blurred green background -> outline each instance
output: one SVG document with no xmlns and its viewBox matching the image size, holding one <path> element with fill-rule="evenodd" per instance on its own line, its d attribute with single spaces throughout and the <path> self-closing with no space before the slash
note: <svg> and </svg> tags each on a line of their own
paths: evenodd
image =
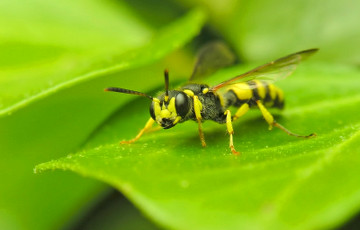
<svg viewBox="0 0 360 230">
<path fill-rule="evenodd" d="M 190 74 L 195 50 L 208 40 L 221 39 L 227 42 L 236 52 L 241 63 L 261 63 L 299 50 L 317 47 L 322 51 L 313 58 L 318 62 L 358 66 L 360 62 L 360 2 L 355 0 L 336 1 L 284 0 L 249 0 L 245 1 L 227 0 L 195 0 L 104 0 L 55 1 L 35 0 L 1 0 L 0 5 L 0 174 L 1 178 L 0 197 L 0 229 L 154 229 L 158 228 L 147 219 L 123 197 L 101 182 L 83 178 L 68 172 L 59 172 L 37 175 L 33 174 L 33 168 L 37 164 L 61 157 L 81 149 L 97 127 L 130 99 L 104 98 L 101 90 L 108 86 L 120 86 L 126 82 L 127 87 L 141 91 L 151 91 L 162 84 L 162 70 L 166 67 L 172 70 L 174 80 L 185 79 Z M 173 41 L 159 53 L 152 52 L 142 60 L 133 50 L 141 52 L 143 47 L 165 41 L 167 33 Z M 184 26 L 193 21 L 194 28 L 171 34 L 166 28 L 170 31 L 174 22 Z M 201 13 L 187 14 L 196 8 Z M 160 76 L 149 80 L 148 76 Z M 186 16 L 190 20 L 181 22 Z M 145 80 L 148 84 L 138 85 Z"/>
</svg>

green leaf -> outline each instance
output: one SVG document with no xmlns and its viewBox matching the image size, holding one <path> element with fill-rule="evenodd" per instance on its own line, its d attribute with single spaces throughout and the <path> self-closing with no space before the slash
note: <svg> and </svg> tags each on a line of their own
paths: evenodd
<svg viewBox="0 0 360 230">
<path fill-rule="evenodd" d="M 109 189 L 109 191 L 105 192 L 103 196 L 100 201 L 95 208 L 91 209 L 84 216 L 77 220 L 77 224 L 72 226 L 68 229 L 83 229 L 100 230 L 123 229 L 130 229 L 153 230 L 157 230 L 161 229 L 155 225 L 147 218 L 127 199 L 117 191 L 113 189 Z"/>
<path fill-rule="evenodd" d="M 358 29 L 358 13 L 360 10 L 360 2 L 355 0 L 345 0 L 340 2 L 336 0 L 321 1 L 301 0 L 286 1 L 278 0 L 263 0 L 241 1 L 232 0 L 214 1 L 198 0 L 194 1 L 186 0 L 177 0 L 189 6 L 200 5 L 206 7 L 210 13 L 210 21 L 234 47 L 241 56 L 244 61 L 270 61 L 287 54 L 301 50 L 312 48 L 320 48 L 321 52 L 314 57 L 316 59 L 329 61 L 337 63 L 341 62 L 355 64 L 359 62 L 360 56 L 360 32 Z"/>
<path fill-rule="evenodd" d="M 91 79 L 116 72 L 126 69 L 133 68 L 158 60 L 177 48 L 181 47 L 184 43 L 192 38 L 194 34 L 199 33 L 201 26 L 204 22 L 205 16 L 203 12 L 199 10 L 194 10 L 177 22 L 160 30 L 152 40 L 138 49 L 127 52 L 129 45 L 125 43 L 118 45 L 106 40 L 102 40 L 104 46 L 108 46 L 108 49 L 103 48 L 100 53 L 68 51 L 63 49 L 59 44 L 55 47 L 48 44 L 44 45 L 39 45 L 16 43 L 6 43 L 3 45 L 11 51 L 19 51 L 19 45 L 25 47 L 27 52 L 32 55 L 29 59 L 38 58 L 36 64 L 27 65 L 21 68 L 5 68 L 1 71 L 0 86 L 1 95 L 0 100 L 0 116 L 10 114 L 16 110 L 60 90 Z M 121 36 L 126 33 L 129 38 L 140 36 L 138 34 L 131 34 L 126 31 L 121 31 Z M 49 53 L 53 53 L 56 57 L 48 57 Z M 92 44 L 89 44 L 89 49 L 93 50 Z M 34 50 L 39 50 L 34 54 L 30 53 Z M 7 56 L 1 57 L 0 55 L 0 59 L 6 59 Z M 19 80 L 23 81 L 21 85 L 18 84 Z M 131 30 L 131 24 L 129 24 L 129 29 Z M 93 33 L 97 34 L 98 30 Z M 43 59 L 47 59 L 46 63 Z"/>
<path fill-rule="evenodd" d="M 1 28 L 0 37 L 0 62 L 0 115 L 5 115 L 53 92 L 61 88 L 68 87 L 76 82 L 75 78 L 85 74 L 100 69 L 94 64 L 104 59 L 109 59 L 115 54 L 120 54 L 145 44 L 153 34 L 152 30 L 136 19 L 125 5 L 113 4 L 109 1 L 100 2 L 96 1 L 79 1 L 75 3 L 71 1 L 51 2 L 40 0 L 33 0 L 24 5 L 14 1 L 5 0 L 0 3 L 0 24 Z"/>
<path fill-rule="evenodd" d="M 266 122 L 262 119 L 258 111 L 251 111 L 241 121 L 234 125 L 235 133 L 234 141 L 236 148 L 242 152 L 242 156 L 235 156 L 230 153 L 225 127 L 211 122 L 204 123 L 205 136 L 208 144 L 207 148 L 202 148 L 197 133 L 197 123 L 187 122 L 171 129 L 148 134 L 132 145 L 118 145 L 119 140 L 132 138 L 142 126 L 148 116 L 146 100 L 139 98 L 124 106 L 95 132 L 85 150 L 36 166 L 36 172 L 57 169 L 68 170 L 106 182 L 120 190 L 143 211 L 163 226 L 179 229 L 217 229 L 221 228 L 234 229 L 307 229 L 332 228 L 339 225 L 360 209 L 360 182 L 356 176 L 360 173 L 360 126 L 357 106 L 360 102 L 358 70 L 342 66 L 316 65 L 303 64 L 294 75 L 279 84 L 285 91 L 287 107 L 282 113 L 272 110 L 278 122 L 294 131 L 305 134 L 316 132 L 318 137 L 306 140 L 288 136 L 279 130 L 268 131 Z M 244 72 L 244 68 L 235 67 L 217 74 L 217 78 L 227 78 L 235 73 Z"/>
<path fill-rule="evenodd" d="M 163 68 L 160 64 L 151 65 L 185 44 L 199 32 L 205 18 L 201 11 L 196 10 L 156 31 L 137 20 L 126 6 L 113 5 L 109 2 L 89 1 L 75 2 L 67 1 L 61 3 L 35 0 L 27 5 L 20 4 L 13 1 L 2 1 L 0 4 L 1 20 L 0 44 L 1 48 L 0 61 L 0 115 L 0 174 L 4 176 L 0 196 L 0 229 L 52 229 L 61 227 L 91 205 L 92 199 L 104 189 L 104 184 L 89 180 L 82 180 L 77 175 L 57 173 L 53 175 L 33 175 L 33 166 L 39 163 L 63 156 L 68 152 L 76 151 L 99 124 L 120 105 L 130 99 L 102 92 L 105 87 L 127 83 L 128 88 L 137 85 L 139 80 L 145 84 L 137 89 L 143 90 L 161 83 L 164 77 L 154 78 L 149 76 L 161 75 Z"/>
<path fill-rule="evenodd" d="M 360 39 L 360 34 L 357 23 L 357 13 L 360 9 L 360 2 L 352 0 L 347 0 L 340 3 L 335 0 L 323 2 L 318 2 L 298 0 L 297 1 L 285 2 L 277 0 L 271 1 L 248 1 L 240 6 L 230 19 L 232 23 L 228 29 L 227 34 L 232 41 L 239 41 L 239 36 L 241 42 L 236 44 L 239 51 L 249 60 L 269 60 L 275 55 L 281 55 L 303 49 L 320 47 L 321 51 L 315 58 L 334 62 L 353 63 L 358 62 L 360 55 L 360 46 L 357 41 Z M 238 28 L 234 31 L 232 28 Z"/>
</svg>

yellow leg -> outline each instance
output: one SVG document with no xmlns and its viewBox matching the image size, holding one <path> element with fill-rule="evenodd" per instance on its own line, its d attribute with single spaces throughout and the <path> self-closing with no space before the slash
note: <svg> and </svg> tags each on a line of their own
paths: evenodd
<svg viewBox="0 0 360 230">
<path fill-rule="evenodd" d="M 198 120 L 198 126 L 199 134 L 202 146 L 205 147 L 206 147 L 206 144 L 204 136 L 202 129 L 202 125 L 201 121 Z"/>
<path fill-rule="evenodd" d="M 148 133 L 157 131 L 162 129 L 162 127 L 161 126 L 157 126 L 155 127 L 151 127 L 151 128 L 147 130 L 146 129 L 144 133 Z"/>
<path fill-rule="evenodd" d="M 269 125 L 269 130 L 271 130 L 275 122 L 275 121 L 273 117 L 270 113 L 261 102 L 259 99 L 258 101 L 256 101 L 257 104 L 263 116 Z"/>
<path fill-rule="evenodd" d="M 239 152 L 235 150 L 233 143 L 233 133 L 234 133 L 232 125 L 232 121 L 231 114 L 230 110 L 226 110 L 225 112 L 226 118 L 226 122 L 227 130 L 230 136 L 230 140 L 229 145 L 230 148 L 232 153 L 237 155 L 238 153 L 239 155 Z"/>
<path fill-rule="evenodd" d="M 271 130 L 273 126 L 279 128 L 289 135 L 298 137 L 307 138 L 313 137 L 317 135 L 314 133 L 308 135 L 301 135 L 293 133 L 275 121 L 273 117 L 270 113 L 261 102 L 260 100 L 256 101 L 256 102 L 263 116 L 269 125 L 269 130 Z"/>
<path fill-rule="evenodd" d="M 202 125 L 201 118 L 202 120 L 201 113 L 202 105 L 197 96 L 194 95 L 193 97 L 194 101 L 194 111 L 197 119 L 198 125 L 199 134 L 202 146 L 205 147 L 206 147 L 206 144 L 204 136 L 202 129 Z"/>
<path fill-rule="evenodd" d="M 143 134 L 145 132 L 149 131 L 151 129 L 154 122 L 154 121 L 151 117 L 147 122 L 144 128 L 138 133 L 136 137 L 130 140 L 126 141 L 121 141 L 120 144 L 130 144 L 138 140 Z"/>
<path fill-rule="evenodd" d="M 240 106 L 240 107 L 237 111 L 233 117 L 233 121 L 237 120 L 238 118 L 242 116 L 247 112 L 248 112 L 249 108 L 249 105 L 246 103 L 244 103 L 244 104 Z"/>
</svg>

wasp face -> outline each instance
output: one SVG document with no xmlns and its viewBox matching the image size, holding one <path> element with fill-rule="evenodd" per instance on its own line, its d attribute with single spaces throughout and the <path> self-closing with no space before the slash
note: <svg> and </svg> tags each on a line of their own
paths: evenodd
<svg viewBox="0 0 360 230">
<path fill-rule="evenodd" d="M 161 126 L 165 129 L 168 129 L 174 126 L 189 113 L 190 109 L 190 100 L 188 96 L 184 93 L 180 91 L 174 91 L 169 91 L 169 96 L 162 95 L 158 98 L 154 98 L 150 107 L 150 114 L 153 119 Z"/>
</svg>

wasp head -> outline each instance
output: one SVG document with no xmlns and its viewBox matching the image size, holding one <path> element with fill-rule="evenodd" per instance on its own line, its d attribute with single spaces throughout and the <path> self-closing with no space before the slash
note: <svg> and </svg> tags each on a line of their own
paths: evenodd
<svg viewBox="0 0 360 230">
<path fill-rule="evenodd" d="M 150 115 L 159 125 L 165 129 L 168 129 L 174 126 L 186 116 L 190 112 L 191 108 L 190 100 L 188 96 L 182 91 L 172 90 L 162 95 L 157 98 L 154 98 L 150 106 Z"/>
<path fill-rule="evenodd" d="M 148 95 L 144 93 L 132 90 L 122 88 L 112 87 L 106 88 L 105 91 L 110 91 L 141 96 L 148 98 L 152 101 L 150 108 L 150 114 L 153 120 L 155 120 L 159 125 L 165 129 L 171 128 L 177 124 L 177 123 L 182 121 L 191 110 L 191 106 L 190 99 L 188 95 L 181 91 L 173 90 L 169 91 L 169 80 L 168 71 L 166 70 L 164 71 L 165 79 L 165 93 L 156 98 Z"/>
</svg>

